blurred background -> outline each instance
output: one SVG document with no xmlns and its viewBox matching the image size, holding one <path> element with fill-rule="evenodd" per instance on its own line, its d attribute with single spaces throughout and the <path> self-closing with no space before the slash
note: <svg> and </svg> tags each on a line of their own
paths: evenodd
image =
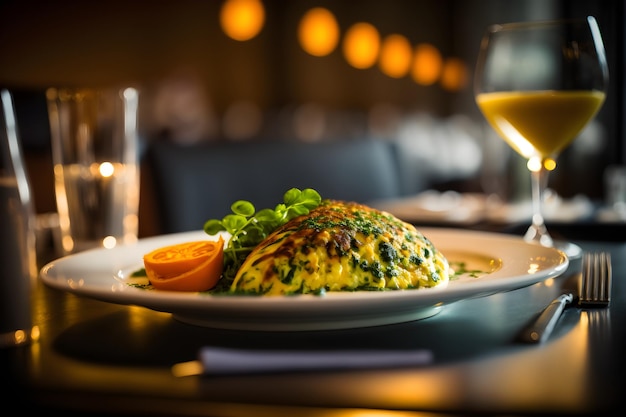
<svg viewBox="0 0 626 417">
<path fill-rule="evenodd" d="M 403 194 L 409 195 L 429 189 L 495 194 L 508 201 L 528 197 L 529 182 L 524 160 L 512 152 L 485 123 L 474 101 L 472 86 L 473 70 L 482 34 L 489 24 L 592 15 L 597 18 L 605 43 L 611 79 L 607 99 L 598 116 L 558 160 L 559 166 L 550 176 L 550 187 L 566 199 L 582 194 L 595 202 L 605 199 L 604 172 L 608 166 L 626 163 L 624 92 L 626 16 L 623 0 L 210 0 L 110 0 L 105 2 L 0 0 L 0 84 L 14 91 L 18 121 L 39 214 L 56 211 L 45 90 L 52 86 L 134 85 L 141 90 L 139 127 L 144 151 L 158 140 L 186 145 L 284 141 L 309 143 L 374 139 L 395 143 L 410 162 Z M 140 225 L 141 236 L 156 234 L 150 197 L 143 198 Z M 150 191 L 150 172 L 142 170 L 142 192 Z"/>
</svg>

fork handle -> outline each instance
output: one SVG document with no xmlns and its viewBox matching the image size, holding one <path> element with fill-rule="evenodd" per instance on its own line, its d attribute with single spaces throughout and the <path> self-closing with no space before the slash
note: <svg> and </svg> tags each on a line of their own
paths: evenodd
<svg viewBox="0 0 626 417">
<path fill-rule="evenodd" d="M 573 301 L 573 295 L 570 293 L 566 294 L 562 294 L 550 303 L 532 323 L 523 332 L 520 337 L 520 340 L 526 343 L 542 343 L 549 337 L 553 330 L 566 305 Z"/>
</svg>

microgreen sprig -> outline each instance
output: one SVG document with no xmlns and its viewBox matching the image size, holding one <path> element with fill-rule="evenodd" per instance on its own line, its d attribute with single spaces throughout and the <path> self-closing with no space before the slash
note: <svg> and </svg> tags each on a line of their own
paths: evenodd
<svg viewBox="0 0 626 417">
<path fill-rule="evenodd" d="M 279 204 L 273 209 L 268 208 L 257 211 L 255 207 L 251 202 L 244 200 L 238 200 L 231 205 L 231 213 L 220 219 L 209 219 L 204 226 L 204 231 L 210 235 L 215 235 L 222 231 L 229 233 L 230 239 L 224 251 L 224 270 L 220 286 L 229 286 L 234 279 L 237 271 L 250 252 L 262 241 L 277 228 L 285 224 L 293 218 L 307 214 L 321 203 L 320 194 L 313 189 L 302 189 L 292 188 L 283 195 L 283 203 Z"/>
</svg>

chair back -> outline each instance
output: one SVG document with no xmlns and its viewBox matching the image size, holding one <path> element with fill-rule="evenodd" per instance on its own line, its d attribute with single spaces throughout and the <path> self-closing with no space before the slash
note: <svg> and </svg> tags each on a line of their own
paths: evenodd
<svg viewBox="0 0 626 417">
<path fill-rule="evenodd" d="M 180 145 L 160 140 L 149 145 L 144 163 L 148 164 L 154 182 L 153 187 L 163 234 L 202 229 L 205 221 L 211 218 L 221 218 L 230 212 L 230 204 L 241 199 L 251 201 L 257 209 L 272 208 L 282 201 L 283 194 L 290 188 L 314 188 L 325 198 L 346 200 L 364 203 L 375 200 L 398 197 L 402 192 L 402 181 L 393 143 L 373 140 L 343 141 L 312 143 L 290 142 L 212 143 L 192 145 Z"/>
</svg>

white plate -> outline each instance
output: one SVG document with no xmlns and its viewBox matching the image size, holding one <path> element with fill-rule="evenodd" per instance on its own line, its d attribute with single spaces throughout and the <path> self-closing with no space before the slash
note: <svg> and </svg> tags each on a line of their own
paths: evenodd
<svg viewBox="0 0 626 417">
<path fill-rule="evenodd" d="M 339 329 L 374 326 L 418 320 L 437 314 L 443 305 L 461 300 L 520 288 L 562 274 L 568 267 L 568 258 L 558 250 L 526 243 L 520 238 L 507 235 L 450 229 L 420 228 L 422 232 L 444 253 L 453 266 L 463 262 L 466 270 L 480 270 L 479 274 L 465 273 L 452 280 L 446 288 L 377 292 L 346 292 L 328 293 L 323 296 L 306 295 L 278 297 L 232 296 L 150 290 L 129 286 L 129 273 L 142 267 L 143 254 L 159 247 L 187 241 L 212 238 L 201 231 L 175 234 L 143 239 L 131 246 L 92 250 L 65 257 L 48 264 L 41 269 L 41 278 L 48 286 L 80 295 L 118 304 L 136 305 L 159 311 L 172 313 L 175 318 L 187 323 L 216 328 L 271 331 Z"/>
</svg>

